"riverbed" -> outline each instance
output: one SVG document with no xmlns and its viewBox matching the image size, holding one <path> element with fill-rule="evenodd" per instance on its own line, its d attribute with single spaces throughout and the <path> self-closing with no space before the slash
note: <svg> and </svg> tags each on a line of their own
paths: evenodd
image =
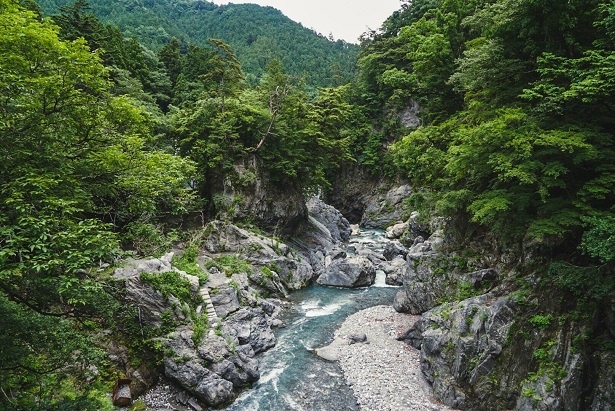
<svg viewBox="0 0 615 411">
<path fill-rule="evenodd" d="M 246 390 L 226 411 L 251 410 L 304 410 L 308 411 L 325 410 L 358 410 L 357 400 L 351 388 L 346 384 L 342 371 L 337 363 L 327 361 L 316 355 L 315 349 L 331 342 L 335 331 L 349 315 L 372 306 L 390 303 L 397 289 L 391 287 L 377 286 L 354 290 L 342 289 L 314 285 L 300 291 L 293 293 L 291 297 L 292 307 L 283 319 L 287 325 L 277 331 L 277 345 L 259 357 L 260 380 L 250 389 Z"/>
<path fill-rule="evenodd" d="M 391 306 L 394 297 L 399 288 L 386 285 L 384 272 L 377 271 L 376 282 L 370 287 L 351 289 L 321 286 L 316 284 L 292 293 L 289 299 L 291 304 L 281 319 L 284 325 L 276 330 L 277 343 L 275 347 L 257 356 L 261 378 L 242 392 L 236 400 L 224 410 L 229 411 L 337 411 L 389 409 L 404 410 L 442 410 L 430 398 L 429 387 L 425 385 L 420 370 L 418 351 L 396 340 L 391 330 L 409 328 L 412 316 L 395 313 Z M 370 230 L 354 233 L 348 248 L 366 248 L 381 253 L 387 241 L 382 232 Z M 316 354 L 316 349 L 330 344 L 337 339 L 343 344 L 338 351 L 337 361 L 329 361 Z M 368 344 L 348 346 L 347 339 L 348 330 L 368 333 Z M 399 402 L 399 389 L 410 391 L 403 402 Z M 386 370 L 396 366 L 395 370 Z"/>
<path fill-rule="evenodd" d="M 335 331 L 339 328 L 347 317 L 361 310 L 374 306 L 391 304 L 397 288 L 385 285 L 384 273 L 379 272 L 375 284 L 370 287 L 355 289 L 346 289 L 314 285 L 293 293 L 290 298 L 292 305 L 283 319 L 286 326 L 277 331 L 277 346 L 259 356 L 260 380 L 250 389 L 246 390 L 231 406 L 225 409 L 229 411 L 260 410 L 282 411 L 295 410 L 315 411 L 320 410 L 359 410 L 358 400 L 353 391 L 346 383 L 343 372 L 338 363 L 327 361 L 315 354 L 315 349 L 328 344 L 333 340 Z M 381 252 L 386 241 L 381 231 L 363 231 L 353 235 L 350 243 L 358 243 Z"/>
</svg>

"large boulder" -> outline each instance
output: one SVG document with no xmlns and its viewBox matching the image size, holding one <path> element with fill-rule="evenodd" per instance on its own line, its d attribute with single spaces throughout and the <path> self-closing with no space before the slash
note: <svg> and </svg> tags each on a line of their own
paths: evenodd
<svg viewBox="0 0 615 411">
<path fill-rule="evenodd" d="M 308 208 L 311 210 L 308 220 L 304 222 L 292 240 L 292 244 L 295 250 L 305 258 L 310 264 L 313 271 L 313 277 L 317 277 L 323 274 L 331 259 L 341 251 L 344 246 L 342 243 L 348 241 L 352 232 L 350 225 L 346 219 L 336 210 L 332 207 L 325 204 L 319 200 L 313 197 L 308 204 Z M 304 283 L 299 286 L 304 286 L 311 279 L 306 277 Z"/>
<path fill-rule="evenodd" d="M 170 334 L 167 340 L 167 348 L 174 354 L 166 356 L 164 362 L 165 374 L 189 392 L 208 405 L 217 406 L 227 403 L 235 397 L 236 390 L 242 389 L 245 385 L 257 380 L 259 376 L 257 361 L 253 358 L 255 354 L 250 345 L 231 346 L 223 337 L 216 335 L 210 335 L 205 337 L 197 347 L 194 343 L 194 333 L 190 330 L 182 330 Z"/>
<path fill-rule="evenodd" d="M 398 111 L 397 115 L 402 126 L 403 126 L 409 129 L 414 129 L 418 128 L 421 124 L 420 112 L 420 108 L 419 103 L 415 100 L 411 99 L 406 107 Z"/>
<path fill-rule="evenodd" d="M 204 367 L 197 361 L 180 362 L 168 357 L 164 361 L 166 375 L 176 382 L 199 399 L 209 405 L 214 406 L 218 406 L 231 401 L 234 396 L 233 385 L 230 381 L 226 380 Z"/>
<path fill-rule="evenodd" d="M 344 258 L 338 258 L 333 260 L 326 268 L 324 273 L 318 278 L 317 282 L 322 285 L 334 286 L 351 288 L 369 286 L 374 283 L 376 275 L 376 271 L 371 261 L 366 257 L 359 255 L 354 255 Z"/>
<path fill-rule="evenodd" d="M 307 203 L 307 208 L 310 216 L 323 225 L 329 232 L 333 241 L 340 242 L 345 242 L 349 240 L 352 230 L 349 222 L 338 210 L 331 206 L 324 203 L 323 201 L 316 197 L 311 197 Z"/>
<path fill-rule="evenodd" d="M 249 344 L 256 354 L 272 347 L 276 345 L 276 339 L 271 329 L 272 323 L 272 319 L 266 315 L 262 308 L 255 308 L 245 307 L 226 319 L 222 329 L 223 334 L 237 340 L 238 345 Z"/>
<path fill-rule="evenodd" d="M 391 261 L 384 262 L 379 265 L 379 267 L 385 274 L 385 280 L 386 284 L 396 286 L 403 286 L 403 274 L 405 267 L 407 263 L 400 254 Z"/>
<path fill-rule="evenodd" d="M 410 226 L 411 225 L 407 222 L 398 222 L 394 224 L 387 227 L 386 230 L 385 234 L 386 238 L 391 239 L 399 239 L 405 232 L 409 230 Z"/>
<path fill-rule="evenodd" d="M 407 246 L 411 246 L 415 244 L 415 240 L 419 237 L 423 239 L 430 237 L 432 233 L 442 229 L 444 225 L 444 219 L 437 217 L 433 218 L 428 222 L 421 221 L 421 216 L 419 212 L 415 211 L 410 214 L 410 217 L 407 222 L 408 226 L 406 231 L 403 232 L 401 237 L 398 237 L 402 243 Z"/>
</svg>

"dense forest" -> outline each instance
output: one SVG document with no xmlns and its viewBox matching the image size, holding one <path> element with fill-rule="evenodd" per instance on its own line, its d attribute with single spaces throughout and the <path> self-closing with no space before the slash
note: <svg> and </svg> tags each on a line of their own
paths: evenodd
<svg viewBox="0 0 615 411">
<path fill-rule="evenodd" d="M 237 176 L 232 165 L 256 157 L 275 187 L 293 187 L 305 193 L 326 192 L 340 170 L 359 166 L 372 174 L 411 180 L 415 192 L 406 202 L 425 216 L 443 216 L 460 249 L 476 252 L 476 243 L 499 256 L 516 249 L 535 258 L 518 266 L 517 286 L 529 293 L 551 290 L 565 296 L 570 321 L 588 321 L 607 306 L 615 288 L 615 123 L 615 5 L 603 0 L 557 2 L 537 0 L 408 0 L 375 32 L 363 35 L 357 62 L 354 46 L 313 35 L 271 8 L 179 1 L 68 2 L 0 0 L 0 157 L 0 408 L 65 410 L 110 409 L 105 382 L 115 372 L 105 357 L 105 334 L 123 341 L 133 350 L 155 356 L 154 335 L 145 335 L 134 327 L 134 313 L 121 305 L 121 296 L 109 280 L 110 268 L 127 255 L 159 255 L 178 242 L 195 221 L 217 217 L 247 218 L 221 195 L 227 182 L 246 187 L 256 176 Z M 596 350 L 613 350 L 613 337 L 596 331 L 583 342 Z M 414 105 L 419 107 L 420 127 L 408 127 L 401 123 L 399 113 Z M 523 276 L 531 271 L 532 283 Z"/>
<path fill-rule="evenodd" d="M 210 38 L 221 39 L 230 45 L 241 63 L 248 82 L 254 86 L 263 74 L 269 61 L 273 59 L 280 60 L 289 74 L 296 77 L 304 77 L 308 85 L 315 87 L 342 85 L 356 73 L 356 57 L 359 46 L 340 40 L 334 41 L 289 19 L 278 10 L 271 7 L 263 7 L 253 4 L 231 4 L 219 6 L 207 1 L 142 0 L 115 2 L 91 0 L 89 4 L 94 14 L 103 21 L 119 28 L 124 36 L 137 39 L 145 47 L 156 51 L 174 39 L 179 41 L 183 51 L 190 45 L 205 46 Z M 47 15 L 57 14 L 59 10 L 72 4 L 73 0 L 42 0 L 37 3 Z"/>
<path fill-rule="evenodd" d="M 462 2 L 450 1 L 415 1 L 389 18 L 380 33 L 363 42 L 360 61 L 362 83 L 369 93 L 368 108 L 404 106 L 412 98 L 421 105 L 421 128 L 398 138 L 389 153 L 396 168 L 422 189 L 423 205 L 430 204 L 438 215 L 447 215 L 458 221 L 459 233 L 467 236 L 477 229 L 492 236 L 501 248 L 536 242 L 544 256 L 564 266 L 554 270 L 558 283 L 579 294 L 599 300 L 613 288 L 614 230 L 614 189 L 612 99 L 612 64 L 615 34 L 612 23 L 615 8 L 607 1 L 583 1 L 560 4 L 531 1 Z"/>
</svg>

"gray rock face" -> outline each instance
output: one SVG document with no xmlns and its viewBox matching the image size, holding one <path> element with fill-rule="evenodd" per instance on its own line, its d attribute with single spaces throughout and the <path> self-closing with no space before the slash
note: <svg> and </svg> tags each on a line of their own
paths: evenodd
<svg viewBox="0 0 615 411">
<path fill-rule="evenodd" d="M 384 195 L 373 197 L 366 207 L 363 217 L 361 221 L 361 225 L 368 228 L 385 228 L 399 221 L 402 217 L 405 211 L 402 201 L 411 195 L 413 189 L 408 185 L 402 185 L 391 189 Z"/>
<path fill-rule="evenodd" d="M 325 268 L 325 272 L 318 278 L 317 282 L 322 285 L 334 286 L 352 288 L 372 285 L 374 283 L 376 274 L 375 268 L 369 259 L 363 256 L 356 255 L 344 259 L 342 258 L 333 260 L 330 265 Z"/>
<path fill-rule="evenodd" d="M 420 215 L 417 211 L 412 212 L 408 221 L 408 228 L 400 239 L 403 245 L 410 246 L 417 244 L 417 238 L 421 238 L 419 242 L 423 242 L 425 238 L 429 238 L 432 233 L 442 228 L 441 219 L 436 218 L 431 220 L 427 225 L 420 222 Z"/>
<path fill-rule="evenodd" d="M 246 384 L 254 381 L 259 378 L 257 362 L 254 358 L 254 352 L 250 346 L 242 346 L 232 349 L 221 336 L 213 335 L 207 336 L 196 348 L 192 339 L 193 334 L 191 330 L 185 330 L 169 334 L 168 345 L 175 355 L 166 357 L 164 363 L 166 375 L 200 400 L 211 406 L 217 406 L 229 402 L 235 395 L 235 390 L 242 388 Z"/>
<path fill-rule="evenodd" d="M 168 376 L 201 400 L 208 404 L 215 406 L 228 402 L 233 398 L 233 384 L 229 381 L 225 380 L 201 365 L 197 362 L 191 361 L 181 364 L 169 358 L 165 358 L 165 372 Z"/>
<path fill-rule="evenodd" d="M 420 108 L 418 102 L 414 100 L 410 100 L 409 105 L 398 113 L 398 116 L 402 125 L 407 128 L 411 129 L 415 129 L 419 127 L 421 123 L 420 116 L 419 117 Z"/>
<path fill-rule="evenodd" d="M 170 295 L 166 298 L 149 284 L 141 280 L 140 276 L 142 273 L 159 274 L 171 271 L 177 272 L 184 278 L 190 282 L 192 293 L 196 296 L 199 289 L 199 283 L 197 278 L 175 268 L 170 264 L 174 253 L 170 253 L 160 258 L 135 260 L 133 259 L 128 260 L 123 267 L 117 268 L 114 273 L 114 279 L 120 283 L 124 284 L 126 292 L 125 297 L 128 302 L 133 303 L 139 307 L 140 320 L 143 324 L 155 327 L 159 327 L 162 323 L 162 314 L 165 312 L 172 312 L 177 320 L 183 321 L 187 318 L 182 310 L 182 302 L 172 295 Z"/>
<path fill-rule="evenodd" d="M 403 284 L 403 273 L 406 268 L 407 263 L 400 254 L 390 262 L 384 262 L 379 265 L 379 268 L 383 270 L 385 274 L 385 281 L 387 285 L 402 286 Z"/>
<path fill-rule="evenodd" d="M 477 293 L 486 292 L 494 286 L 499 274 L 494 269 L 485 269 L 469 273 L 460 272 L 452 261 L 438 252 L 442 246 L 443 242 L 441 231 L 436 231 L 427 241 L 421 241 L 419 237 L 408 251 L 406 258 L 408 263 L 401 268 L 401 278 L 403 287 L 396 296 L 394 302 L 394 308 L 400 312 L 408 312 L 412 314 L 420 314 L 434 308 L 449 296 L 456 296 L 462 287 L 467 287 Z"/>
<path fill-rule="evenodd" d="M 589 332 L 586 324 L 580 327 L 564 327 L 557 331 L 557 335 L 546 344 L 541 345 L 541 351 L 549 356 L 547 363 L 543 358 L 543 363 L 531 378 L 527 378 L 522 382 L 521 393 L 515 405 L 516 410 L 526 411 L 533 410 L 547 411 L 570 410 L 587 410 L 596 411 L 611 410 L 615 409 L 615 354 L 613 350 L 607 351 L 589 352 L 575 348 L 574 339 Z"/>
<path fill-rule="evenodd" d="M 352 233 L 352 229 L 349 223 L 339 211 L 332 207 L 324 203 L 319 198 L 311 198 L 307 205 L 310 213 L 308 220 L 303 225 L 292 242 L 294 247 L 309 261 L 316 277 L 322 275 L 332 260 L 346 257 L 346 253 L 342 248 L 344 246 L 343 242 L 348 242 Z"/>
<path fill-rule="evenodd" d="M 456 303 L 445 304 L 425 313 L 403 338 L 414 347 L 421 349 L 421 368 L 424 375 L 433 385 L 434 395 L 446 405 L 463 409 L 466 405 L 466 388 L 471 386 L 473 394 L 480 398 L 488 398 L 491 394 L 492 388 L 483 377 L 489 375 L 494 369 L 496 361 L 502 350 L 517 309 L 516 304 L 508 298 L 500 298 L 487 307 L 486 303 L 492 296 L 484 295 Z"/>
<path fill-rule="evenodd" d="M 276 267 L 276 277 L 269 278 L 268 289 L 283 296 L 286 294 L 286 289 L 291 290 L 298 289 L 304 286 L 314 278 L 315 274 L 309 260 L 293 250 L 280 240 L 262 236 L 230 224 L 219 221 L 213 221 L 206 228 L 212 232 L 205 241 L 205 248 L 211 253 L 236 253 L 247 259 L 252 265 L 259 267 L 268 267 L 271 272 L 271 267 Z M 260 283 L 264 278 L 258 278 L 255 283 Z"/>
<path fill-rule="evenodd" d="M 338 210 L 331 206 L 326 204 L 321 200 L 315 197 L 308 199 L 307 208 L 310 216 L 323 225 L 329 232 L 333 241 L 340 242 L 345 242 L 349 240 L 352 230 L 349 222 Z"/>
<path fill-rule="evenodd" d="M 213 305 L 214 305 L 216 313 L 220 318 L 224 318 L 240 309 L 240 303 L 237 295 L 237 291 L 233 287 L 226 285 L 218 287 L 215 291 L 210 291 L 209 294 Z"/>
<path fill-rule="evenodd" d="M 258 299 L 254 296 L 247 273 L 234 273 L 232 287 L 229 278 L 220 272 L 212 270 L 212 286 L 209 293 L 199 285 L 198 278 L 185 274 L 170 265 L 172 254 L 159 259 L 130 261 L 116 272 L 115 278 L 126 285 L 126 299 L 139 307 L 140 321 L 144 324 L 156 327 L 162 324 L 163 313 L 173 312 L 180 325 L 172 332 L 158 338 L 165 347 L 164 372 L 166 376 L 177 383 L 194 397 L 210 406 L 219 406 L 232 400 L 240 390 L 259 378 L 258 365 L 254 354 L 275 346 L 275 337 L 271 329 L 274 319 L 281 312 L 281 304 L 272 299 Z M 188 303 L 180 301 L 172 295 L 164 296 L 139 278 L 142 272 L 149 272 L 156 275 L 168 271 L 175 271 L 188 280 L 195 296 L 206 295 L 216 309 L 216 317 L 223 320 L 218 331 L 209 330 L 209 334 L 197 342 L 193 330 L 194 320 L 191 316 L 201 314 L 204 303 L 196 307 L 185 307 Z M 281 270 L 298 269 L 300 261 L 294 255 L 292 260 L 279 254 L 266 244 L 268 239 L 259 238 L 236 227 L 232 226 L 215 234 L 209 243 L 215 249 L 233 248 L 239 253 L 241 241 L 253 246 L 243 252 L 253 252 L 253 261 L 278 261 Z M 122 359 L 120 350 L 114 350 L 118 362 L 128 363 L 129 359 Z M 291 255 L 287 247 L 281 243 L 276 251 Z M 136 371 L 130 375 L 137 377 Z M 263 244 L 260 248 L 254 244 Z"/>
<path fill-rule="evenodd" d="M 602 410 L 607 411 L 611 411 L 615 410 L 615 379 L 612 377 L 615 376 L 615 352 L 604 352 L 595 354 L 593 359 L 595 364 L 597 364 L 596 380 L 596 384 L 592 402 L 591 403 L 591 410 L 594 411 Z"/>
<path fill-rule="evenodd" d="M 332 182 L 332 189 L 326 195 L 325 201 L 337 209 L 353 224 L 359 224 L 362 220 L 368 203 L 372 202 L 374 197 L 379 196 L 379 187 L 386 186 L 385 192 L 392 184 L 384 181 L 380 176 L 375 176 L 360 166 L 355 166 L 344 169 L 336 176 Z"/>
<path fill-rule="evenodd" d="M 304 195 L 299 187 L 290 185 L 281 186 L 272 183 L 273 180 L 263 168 L 262 163 L 258 156 L 251 154 L 244 159 L 234 164 L 234 174 L 229 174 L 217 188 L 218 196 L 223 199 L 218 206 L 218 211 L 230 218 L 243 220 L 250 219 L 256 222 L 261 226 L 272 231 L 280 231 L 284 233 L 292 233 L 308 216 Z"/>
<path fill-rule="evenodd" d="M 469 282 L 473 289 L 479 289 L 483 285 L 494 282 L 498 278 L 498 274 L 495 270 L 491 269 L 484 269 L 469 273 L 464 275 L 464 279 Z"/>
<path fill-rule="evenodd" d="M 276 342 L 275 336 L 271 330 L 272 319 L 265 314 L 261 308 L 252 308 L 244 307 L 226 320 L 222 328 L 223 334 L 236 339 L 239 345 L 249 344 L 256 354 L 274 346 Z"/>
<path fill-rule="evenodd" d="M 615 381 L 612 377 L 615 369 L 613 352 L 587 353 L 575 346 L 575 339 L 589 332 L 590 325 L 569 323 L 555 329 L 527 328 L 526 307 L 512 297 L 489 293 L 457 302 L 440 305 L 426 312 L 401 339 L 421 350 L 421 371 L 433 386 L 434 396 L 447 405 L 458 409 L 487 410 L 513 409 L 525 411 L 598 410 L 613 410 Z M 469 275 L 485 281 L 494 273 L 482 269 Z"/>
<path fill-rule="evenodd" d="M 386 260 L 391 261 L 397 257 L 400 256 L 405 259 L 409 251 L 405 247 L 398 242 L 393 241 L 387 243 L 384 248 L 383 255 L 386 259 Z"/>
<path fill-rule="evenodd" d="M 419 254 L 421 255 L 409 257 L 408 264 L 403 267 L 402 277 L 403 289 L 399 291 L 394 302 L 394 308 L 399 312 L 408 312 L 412 314 L 420 314 L 440 304 L 440 301 L 451 291 L 454 281 L 454 274 L 444 270 L 437 270 L 438 256 L 434 254 L 428 255 Z"/>
</svg>

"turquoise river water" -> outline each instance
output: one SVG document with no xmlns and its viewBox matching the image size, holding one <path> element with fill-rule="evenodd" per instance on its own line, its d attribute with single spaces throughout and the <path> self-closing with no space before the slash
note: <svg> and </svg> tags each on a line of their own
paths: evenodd
<svg viewBox="0 0 615 411">
<path fill-rule="evenodd" d="M 342 372 L 336 364 L 323 360 L 314 353 L 314 349 L 332 342 L 334 332 L 348 316 L 360 310 L 382 304 L 390 305 L 398 288 L 386 286 L 384 282 L 384 274 L 380 271 L 375 283 L 372 287 L 357 289 L 344 289 L 315 285 L 293 293 L 290 298 L 292 305 L 283 319 L 286 325 L 276 331 L 277 345 L 259 356 L 259 367 L 262 377 L 250 388 L 243 392 L 233 404 L 224 410 L 231 411 L 287 411 L 294 410 L 317 411 L 332 411 L 359 410 L 352 390 L 345 384 Z M 377 250 L 383 248 L 385 240 L 380 232 L 368 231 L 355 236 L 350 240 Z"/>
</svg>

